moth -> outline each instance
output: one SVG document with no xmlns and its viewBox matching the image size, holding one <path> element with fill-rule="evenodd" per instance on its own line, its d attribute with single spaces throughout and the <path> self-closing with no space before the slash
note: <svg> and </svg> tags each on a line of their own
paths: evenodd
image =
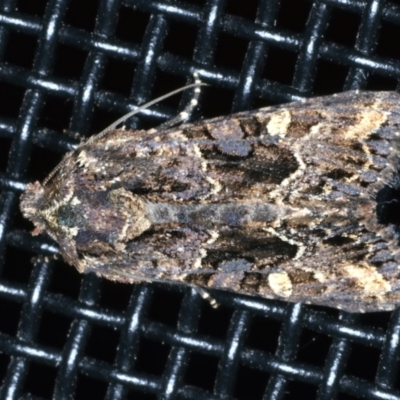
<svg viewBox="0 0 400 400">
<path fill-rule="evenodd" d="M 45 232 L 58 243 L 64 260 L 82 273 L 92 272 L 110 280 L 129 283 L 148 281 L 178 282 L 208 289 L 222 289 L 249 295 L 333 307 L 353 312 L 365 312 L 391 310 L 400 304 L 399 239 L 400 97 L 396 92 L 349 92 L 240 113 L 170 128 L 131 131 L 116 128 L 91 139 L 66 155 L 59 167 L 45 182 L 28 184 L 20 205 L 23 215 L 35 224 L 34 234 Z"/>
</svg>

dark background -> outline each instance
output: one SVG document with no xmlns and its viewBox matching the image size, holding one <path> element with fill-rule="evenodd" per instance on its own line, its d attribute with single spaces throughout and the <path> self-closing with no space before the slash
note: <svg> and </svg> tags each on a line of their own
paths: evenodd
<svg viewBox="0 0 400 400">
<path fill-rule="evenodd" d="M 0 399 L 162 399 L 400 399 L 399 364 L 400 312 L 353 315 L 335 310 L 212 292 L 221 306 L 215 310 L 190 289 L 175 285 L 124 285 L 78 274 L 72 267 L 52 259 L 58 248 L 47 236 L 31 237 L 31 224 L 23 219 L 17 206 L 26 183 L 43 179 L 77 143 L 68 132 L 88 136 L 101 130 L 129 109 L 129 104 L 140 104 L 189 83 L 194 68 L 210 86 L 204 88 L 195 117 L 205 118 L 322 94 L 329 94 L 351 89 L 397 90 L 400 73 L 400 1 L 342 0 L 156 0 L 51 0 L 1 0 L 0 5 Z M 130 120 L 130 127 L 153 127 L 177 114 L 188 100 L 177 95 Z M 35 264 L 30 259 L 41 256 Z"/>
</svg>

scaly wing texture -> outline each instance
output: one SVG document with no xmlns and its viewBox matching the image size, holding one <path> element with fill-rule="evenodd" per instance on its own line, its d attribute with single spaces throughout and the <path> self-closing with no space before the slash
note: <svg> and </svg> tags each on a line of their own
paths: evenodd
<svg viewBox="0 0 400 400">
<path fill-rule="evenodd" d="M 253 295 L 332 306 L 352 311 L 369 311 L 391 309 L 400 303 L 398 284 L 399 245 L 396 222 L 389 214 L 397 207 L 394 195 L 399 188 L 399 95 L 388 92 L 348 92 L 343 94 L 242 113 L 167 130 L 131 131 L 117 130 L 67 156 L 71 162 L 66 163 L 42 195 L 49 209 L 49 199 L 56 201 L 54 230 L 49 233 L 60 243 L 64 257 L 81 271 L 93 271 L 110 279 L 128 282 L 147 280 L 179 281 L 211 288 L 220 288 Z"/>
</svg>

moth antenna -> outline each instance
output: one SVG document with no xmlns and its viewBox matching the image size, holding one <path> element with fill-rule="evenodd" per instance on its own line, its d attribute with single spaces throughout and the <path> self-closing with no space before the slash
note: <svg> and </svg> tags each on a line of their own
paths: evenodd
<svg viewBox="0 0 400 400">
<path fill-rule="evenodd" d="M 194 84 L 199 85 L 195 87 L 195 88 L 193 97 L 183 111 L 181 112 L 175 117 L 159 126 L 158 129 L 167 129 L 175 125 L 185 121 L 189 119 L 195 107 L 197 106 L 199 97 L 201 92 L 200 87 L 202 83 L 197 72 L 196 71 L 193 75 L 195 81 Z"/>
<path fill-rule="evenodd" d="M 170 97 L 193 87 L 198 88 L 201 86 L 207 86 L 207 84 L 200 81 L 198 77 L 198 73 L 196 71 L 193 75 L 195 80 L 195 82 L 175 90 L 157 98 L 129 112 L 118 119 L 98 134 L 91 137 L 85 142 L 79 145 L 74 151 L 74 152 L 82 148 L 91 144 L 95 141 L 100 139 L 106 135 L 109 132 L 114 129 L 119 125 L 134 115 L 149 107 Z M 67 159 L 64 159 L 53 169 L 43 182 L 44 187 L 52 178 L 66 163 Z M 195 96 L 190 105 L 186 110 L 181 113 L 187 112 L 187 109 L 189 108 L 193 109 L 197 103 L 199 93 L 195 92 Z M 196 102 L 196 104 L 192 104 L 193 100 Z M 171 122 L 176 119 L 174 118 L 170 123 Z"/>
<path fill-rule="evenodd" d="M 102 131 L 96 135 L 90 138 L 79 146 L 78 149 L 85 146 L 90 144 L 106 135 L 108 132 L 114 129 L 121 123 L 122 123 L 134 115 L 149 107 L 174 95 L 193 87 L 205 86 L 208 84 L 203 83 L 198 78 L 198 74 L 194 72 L 195 82 L 185 86 L 181 88 L 175 90 L 157 98 L 141 106 L 135 110 L 133 110 L 121 117 Z"/>
</svg>

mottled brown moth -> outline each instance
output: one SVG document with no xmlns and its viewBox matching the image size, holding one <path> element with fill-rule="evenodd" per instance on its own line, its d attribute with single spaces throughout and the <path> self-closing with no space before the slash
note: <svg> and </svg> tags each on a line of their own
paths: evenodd
<svg viewBox="0 0 400 400">
<path fill-rule="evenodd" d="M 91 272 L 115 281 L 134 283 L 144 281 L 180 282 L 205 288 L 225 289 L 239 293 L 333 307 L 355 312 L 390 310 L 400 305 L 399 226 L 400 110 L 398 93 L 352 91 L 341 94 L 250 111 L 176 127 L 134 131 L 114 129 L 94 138 L 66 155 L 59 168 L 44 183 L 29 184 L 21 199 L 21 212 L 36 225 L 35 234 L 45 232 L 59 243 L 63 258 L 81 272 Z"/>
</svg>

